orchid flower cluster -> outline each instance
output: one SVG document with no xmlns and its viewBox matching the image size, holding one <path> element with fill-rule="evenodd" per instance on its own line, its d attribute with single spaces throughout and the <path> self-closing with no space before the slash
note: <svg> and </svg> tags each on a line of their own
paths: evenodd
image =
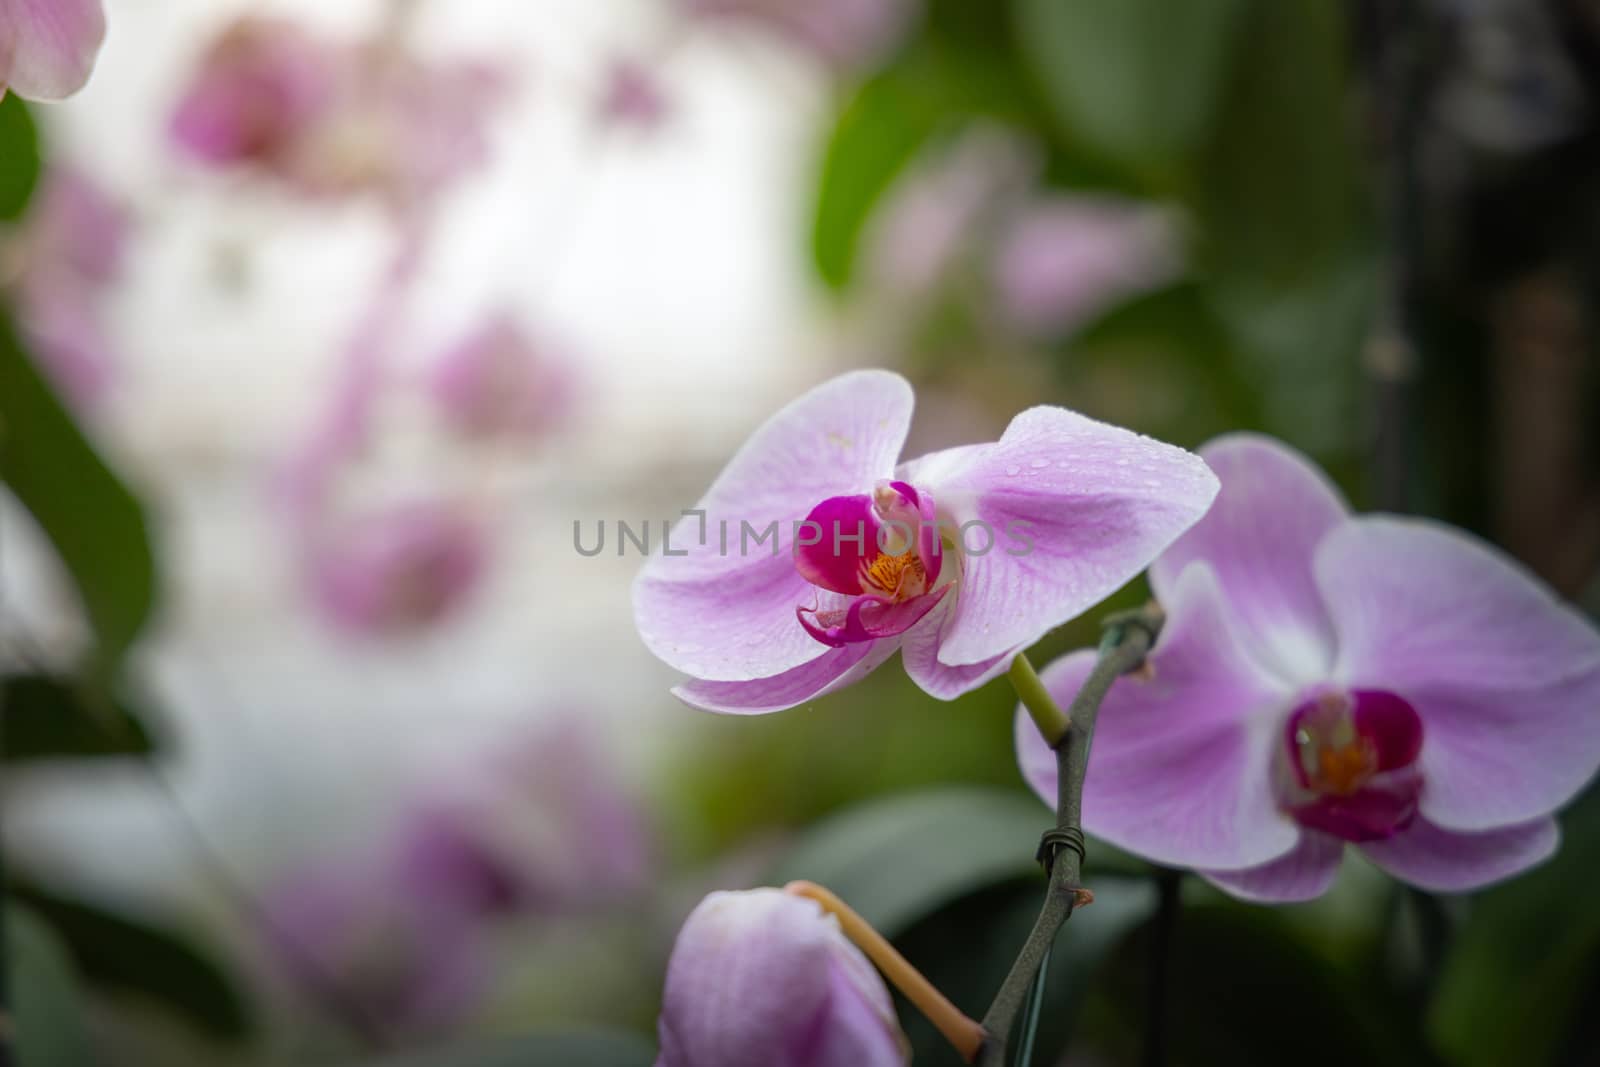
<svg viewBox="0 0 1600 1067">
<path fill-rule="evenodd" d="M 692 707 L 745 715 L 796 707 L 855 682 L 899 652 L 909 677 L 932 697 L 948 701 L 1009 670 L 1018 683 L 1017 754 L 1023 778 L 1054 809 L 1073 725 L 1059 713 L 1108 661 L 1092 649 L 1068 654 L 1034 676 L 1025 651 L 1046 632 L 1084 612 L 1146 569 L 1165 620 L 1138 669 L 1115 679 L 1102 703 L 1095 754 L 1078 780 L 1083 830 L 1161 865 L 1189 869 L 1241 900 L 1276 902 L 1314 898 L 1329 888 L 1347 845 L 1401 881 L 1427 890 L 1468 891 L 1530 869 L 1558 847 L 1556 813 L 1600 767 L 1600 633 L 1523 568 L 1467 534 L 1424 519 L 1356 515 L 1310 460 L 1272 438 L 1230 434 L 1193 454 L 1054 406 L 1018 414 L 999 440 L 900 460 L 912 410 L 912 388 L 894 373 L 860 370 L 820 385 L 766 421 L 718 478 L 693 512 L 715 527 L 777 524 L 778 544 L 740 552 L 727 538 L 673 538 L 676 550 L 651 557 L 634 585 L 635 623 L 649 650 L 689 678 L 673 691 Z M 839 916 L 812 894 L 763 889 L 708 896 L 685 923 L 668 968 L 660 1031 L 662 1065 L 890 1065 L 908 1057 L 885 987 Z M 946 1031 L 970 1059 L 1006 1041 L 969 1020 Z"/>
</svg>

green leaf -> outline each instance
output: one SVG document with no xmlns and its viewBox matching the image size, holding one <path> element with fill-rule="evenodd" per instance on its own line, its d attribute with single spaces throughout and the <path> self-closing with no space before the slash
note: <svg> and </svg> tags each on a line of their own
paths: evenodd
<svg viewBox="0 0 1600 1067">
<path fill-rule="evenodd" d="M 1330 2 L 1283 3 L 1278 0 L 1253 0 L 1239 28 L 1237 47 L 1215 129 L 1203 149 L 1194 206 L 1203 223 L 1204 252 L 1212 271 L 1250 277 L 1287 288 L 1328 272 L 1333 261 L 1363 241 L 1364 193 L 1350 117 L 1349 60 L 1345 49 L 1343 8 Z"/>
<path fill-rule="evenodd" d="M 1299 1067 L 1348 1067 L 1352 1064 L 1413 1067 L 1429 1062 L 1420 1052 L 1414 1035 L 1384 1026 L 1352 978 L 1307 944 L 1279 911 L 1232 903 L 1187 904 L 1176 924 L 1168 963 L 1170 1048 L 1181 1049 L 1186 1063 L 1295 1064 Z M 1129 1032 L 1140 1033 L 1144 1029 L 1150 947 L 1148 927 L 1119 958 L 1119 966 L 1096 985 L 1096 995 L 1127 1018 Z"/>
<path fill-rule="evenodd" d="M 957 787 L 907 793 L 853 807 L 825 820 L 801 838 L 773 873 L 776 885 L 801 878 L 830 888 L 883 934 L 892 938 L 921 918 L 978 889 L 1039 872 L 1034 857 L 1041 832 L 1050 825 L 1050 815 L 1036 799 L 1020 792 L 976 787 Z"/>
<path fill-rule="evenodd" d="M 60 896 L 32 885 L 12 884 L 7 890 L 53 928 L 63 939 L 86 981 L 144 995 L 181 1014 L 205 1032 L 219 1038 L 239 1038 L 250 1032 L 251 1024 L 243 1002 L 222 969 L 179 934 L 103 910 L 94 905 Z"/>
<path fill-rule="evenodd" d="M 67 950 L 53 931 L 29 910 L 9 905 L 4 910 L 5 988 L 11 989 L 15 1020 L 15 1061 L 18 1067 L 88 1067 L 92 1062 L 76 975 Z"/>
<path fill-rule="evenodd" d="M 40 158 L 37 131 L 26 105 L 14 94 L 7 93 L 0 100 L 0 220 L 9 221 L 20 218 L 37 183 L 40 169 Z"/>
<path fill-rule="evenodd" d="M 1592 979 L 1600 953 L 1600 910 L 1593 906 L 1593 873 L 1600 868 L 1600 788 L 1593 788 L 1563 816 L 1562 849 L 1546 864 L 1499 887 L 1477 894 L 1445 962 L 1429 1017 L 1429 1030 L 1439 1046 L 1463 1067 L 1495 1067 L 1508 1063 L 1534 1065 L 1553 1062 L 1577 1016 L 1587 977 Z"/>
<path fill-rule="evenodd" d="M 0 680 L 0 757 L 7 761 L 42 759 L 149 755 L 155 747 L 139 716 L 126 705 L 104 698 L 98 688 L 86 688 L 71 681 L 39 675 L 19 675 Z"/>
<path fill-rule="evenodd" d="M 950 42 L 925 38 L 893 65 L 863 84 L 843 109 L 833 129 L 822 160 L 812 235 L 813 256 L 821 278 L 832 287 L 842 289 L 850 282 L 855 266 L 861 235 L 872 212 L 890 185 L 924 146 L 980 116 L 1008 121 L 1024 118 L 1030 106 L 1027 88 L 1004 56 Z"/>
<path fill-rule="evenodd" d="M 1019 48 L 1066 138 L 1147 178 L 1156 189 L 1171 184 L 1170 177 L 1209 132 L 1225 85 L 1235 32 L 1248 0 L 1115 0 L 1013 0 L 1013 15 Z"/>
<path fill-rule="evenodd" d="M 656 1056 L 654 1044 L 631 1032 L 615 1030 L 574 1030 L 532 1034 L 443 1047 L 381 1060 L 373 1067 L 563 1067 L 582 1064 L 586 1067 L 650 1067 Z"/>
<path fill-rule="evenodd" d="M 150 615 L 155 589 L 155 568 L 141 505 L 101 460 L 27 357 L 8 317 L 0 310 L 0 477 L 40 524 L 74 580 L 97 637 L 95 668 L 105 679 Z"/>
</svg>

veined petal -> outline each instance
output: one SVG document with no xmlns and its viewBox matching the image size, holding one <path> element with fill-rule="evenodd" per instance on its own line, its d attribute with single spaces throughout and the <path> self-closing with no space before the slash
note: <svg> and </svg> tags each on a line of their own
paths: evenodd
<svg viewBox="0 0 1600 1067">
<path fill-rule="evenodd" d="M 1338 676 L 1353 683 L 1370 678 L 1404 695 L 1408 688 L 1446 683 L 1514 694 L 1580 675 L 1600 667 L 1600 633 L 1526 569 L 1484 543 L 1452 527 L 1422 519 L 1375 516 L 1352 520 L 1331 533 L 1319 547 L 1314 562 L 1316 577 L 1339 638 Z M 1593 740 L 1600 743 L 1600 716 L 1590 716 Z"/>
<path fill-rule="evenodd" d="M 1187 565 L 1199 559 L 1210 564 L 1253 652 L 1291 682 L 1306 684 L 1326 679 L 1334 657 L 1333 629 L 1312 572 L 1312 558 L 1320 541 L 1347 517 L 1348 507 L 1336 488 L 1308 458 L 1273 439 L 1251 434 L 1230 434 L 1209 442 L 1199 452 L 1220 480 L 1222 488 L 1209 512 L 1155 561 L 1149 574 L 1157 598 L 1165 599 Z"/>
<path fill-rule="evenodd" d="M 0 91 L 7 87 L 21 96 L 32 99 L 60 99 L 78 91 L 86 83 L 105 35 L 105 19 L 100 0 L 0 0 Z"/>
<path fill-rule="evenodd" d="M 998 443 L 911 465 L 918 483 L 929 487 L 945 516 L 963 528 L 963 592 L 938 653 L 939 662 L 954 666 L 980 663 L 1030 642 L 1105 598 L 1144 569 L 1156 555 L 1206 512 L 1218 483 L 1199 456 L 1058 407 L 1035 407 L 1016 416 Z"/>
<path fill-rule="evenodd" d="M 891 476 L 909 425 L 913 401 L 909 384 L 899 376 L 882 370 L 844 374 L 811 390 L 774 415 L 748 440 L 697 506 L 706 518 L 686 517 L 673 526 L 669 557 L 659 547 L 634 582 L 635 622 L 646 647 L 669 665 L 696 678 L 726 681 L 764 679 L 801 666 L 827 651 L 796 622 L 794 608 L 809 600 L 810 585 L 796 572 L 792 551 L 795 524 L 823 499 L 871 490 L 877 481 Z M 756 541 L 770 527 L 775 531 L 771 539 Z"/>
<path fill-rule="evenodd" d="M 695 708 L 718 713 L 742 715 L 763 714 L 793 707 L 858 681 L 891 657 L 899 644 L 894 639 L 849 644 L 835 649 L 822 649 L 823 655 L 808 663 L 771 677 L 741 681 L 713 681 L 691 680 L 673 689 L 673 695 Z"/>
<path fill-rule="evenodd" d="M 979 663 L 955 667 L 944 665 L 937 660 L 939 640 L 951 617 L 954 601 L 961 595 L 958 591 L 906 632 L 902 639 L 902 662 L 909 676 L 924 691 L 937 699 L 952 700 L 983 685 L 1007 670 L 1017 650 L 1011 650 Z"/>
<path fill-rule="evenodd" d="M 1292 699 L 1249 656 L 1231 630 L 1214 574 L 1199 562 L 1186 571 L 1169 606 L 1170 618 L 1149 658 L 1150 677 L 1125 676 L 1113 684 L 1101 708 L 1083 792 L 1083 828 L 1158 863 L 1202 869 L 1249 867 L 1267 863 L 1294 847 L 1301 832 L 1279 808 L 1273 792 L 1273 760 L 1281 723 L 1276 714 Z M 1030 785 L 1052 807 L 1056 801 L 1056 760 L 1023 709 L 1015 719 L 1019 762 Z M 1061 706 L 1068 706 L 1094 665 L 1096 653 L 1085 649 L 1053 662 L 1040 677 Z"/>
<path fill-rule="evenodd" d="M 1528 821 L 1551 813 L 1572 799 L 1594 775 L 1598 761 L 1597 737 L 1600 732 L 1600 674 L 1599 667 L 1586 675 L 1536 688 L 1509 692 L 1450 685 L 1418 688 L 1408 693 L 1424 720 L 1427 736 L 1418 761 L 1426 784 L 1419 802 L 1422 815 L 1438 826 L 1456 831 L 1482 831 Z"/>
<path fill-rule="evenodd" d="M 1306 901 L 1320 896 L 1331 886 L 1343 855 L 1344 841 L 1316 831 L 1302 831 L 1298 844 L 1281 858 L 1260 866 L 1232 871 L 1204 870 L 1197 872 L 1208 881 L 1234 896 L 1251 902 L 1270 903 Z"/>
<path fill-rule="evenodd" d="M 669 960 L 659 1026 L 661 1049 L 658 1067 L 743 1067 L 757 1063 L 789 1067 L 901 1067 L 907 1058 L 889 994 L 875 971 L 816 902 L 775 889 L 710 893 L 684 922 Z"/>
<path fill-rule="evenodd" d="M 1461 833 L 1445 830 L 1420 817 L 1403 832 L 1387 840 L 1365 843 L 1358 847 L 1378 866 L 1400 880 L 1430 891 L 1460 892 L 1479 888 L 1519 873 L 1549 858 L 1557 848 L 1561 832 L 1555 819 L 1547 817 L 1527 823 L 1479 833 Z"/>
</svg>

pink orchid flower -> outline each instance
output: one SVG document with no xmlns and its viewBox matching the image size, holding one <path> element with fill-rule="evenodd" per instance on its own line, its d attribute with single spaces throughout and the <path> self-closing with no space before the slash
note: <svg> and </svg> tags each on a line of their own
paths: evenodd
<svg viewBox="0 0 1600 1067">
<path fill-rule="evenodd" d="M 128 211 L 86 173 L 67 165 L 47 168 L 31 200 L 19 233 L 20 269 L 13 290 L 18 319 L 32 351 L 65 399 L 81 411 L 91 410 L 106 395 L 117 373 L 117 350 L 105 323 L 102 304 L 122 276 L 132 226 Z"/>
<path fill-rule="evenodd" d="M 1240 435 L 1221 438 L 1201 451 L 1223 483 L 1214 509 L 1153 564 L 1150 578 L 1170 617 L 1149 659 L 1147 673 L 1117 680 L 1101 712 L 1083 795 L 1084 828 L 1160 864 L 1191 868 L 1239 898 L 1267 901 L 1309 900 L 1329 888 L 1348 844 L 1400 880 L 1432 891 L 1467 891 L 1519 872 L 1550 856 L 1558 842 L 1554 813 L 1590 780 L 1600 759 L 1600 634 L 1530 574 L 1488 545 L 1436 522 L 1387 516 L 1353 517 L 1335 489 L 1305 457 L 1270 439 Z M 1026 715 L 1016 725 L 1020 767 L 1034 790 L 1054 804 L 1057 764 Z M 1081 650 L 1051 664 L 1041 677 L 1058 700 L 1070 699 L 1092 666 L 1095 653 Z"/>
<path fill-rule="evenodd" d="M 500 100 L 507 82 L 498 69 L 473 62 L 426 62 L 391 41 L 344 42 L 320 38 L 291 20 L 247 15 L 228 26 L 203 53 L 173 113 L 169 132 L 176 146 L 195 161 L 214 167 L 245 167 L 270 176 L 303 195 L 328 198 L 375 192 L 396 208 L 412 208 L 483 162 L 488 150 L 485 127 L 489 113 Z"/>
<path fill-rule="evenodd" d="M 1013 327 L 1027 335 L 1050 336 L 1070 331 L 1119 301 L 1169 281 L 1177 275 L 1181 265 L 1176 232 L 1171 219 L 1158 208 L 1110 197 L 1058 195 L 1038 198 L 1021 208 L 1000 232 L 994 255 L 993 280 L 999 310 Z"/>
<path fill-rule="evenodd" d="M 496 313 L 448 348 L 434 365 L 429 382 L 432 397 L 449 426 L 467 437 L 483 439 L 507 436 L 537 439 L 564 423 L 571 414 L 577 394 L 571 361 L 545 338 L 535 336 L 508 313 Z"/>
<path fill-rule="evenodd" d="M 379 636 L 414 632 L 442 622 L 459 610 L 478 584 L 489 559 L 488 531 L 467 509 L 445 500 L 418 500 L 330 521 L 327 526 L 308 535 L 306 566 L 315 604 L 330 622 L 349 632 Z"/>
<path fill-rule="evenodd" d="M 908 1045 L 900 1029 L 887 988 L 878 973 L 817 902 L 772 887 L 746 891 L 711 893 L 693 910 L 680 931 L 669 962 L 659 1024 L 660 1053 L 655 1067 L 743 1067 L 764 1063 L 776 1067 L 901 1067 L 909 1061 Z"/>
<path fill-rule="evenodd" d="M 27 99 L 58 100 L 76 93 L 87 82 L 106 32 L 105 18 L 100 0 L 0 0 L 0 97 L 7 89 Z"/>
<path fill-rule="evenodd" d="M 1198 456 L 1057 407 L 1040 406 L 1017 415 L 998 442 L 954 448 L 897 464 L 914 403 L 910 384 L 893 372 L 859 371 L 833 379 L 797 399 L 758 429 L 695 508 L 704 518 L 683 520 L 644 568 L 634 587 L 635 624 L 650 651 L 692 679 L 673 691 L 685 702 L 707 710 L 749 714 L 788 708 L 855 681 L 900 650 L 910 677 L 934 697 L 952 699 L 1005 671 L 1016 653 L 1125 584 L 1206 511 L 1218 485 Z"/>
</svg>

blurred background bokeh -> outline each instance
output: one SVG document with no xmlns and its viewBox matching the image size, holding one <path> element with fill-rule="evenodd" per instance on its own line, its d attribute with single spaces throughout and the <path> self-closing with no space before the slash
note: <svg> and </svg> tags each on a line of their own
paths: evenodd
<svg viewBox="0 0 1600 1067">
<path fill-rule="evenodd" d="M 89 88 L 60 105 L 0 101 L 0 562 L 6 990 L 18 1062 L 29 1065 L 649 1063 L 665 958 L 681 919 L 704 892 L 809 877 L 852 901 L 973 1016 L 981 1013 L 1033 918 L 1041 882 L 1031 852 L 1048 815 L 1024 789 L 1011 754 L 1013 696 L 1002 680 L 949 705 L 929 700 L 896 669 L 807 707 L 747 720 L 691 712 L 633 633 L 628 586 L 641 561 L 616 524 L 655 528 L 691 505 L 752 428 L 798 391 L 851 366 L 890 366 L 918 385 L 911 453 L 995 436 L 1020 408 L 1054 402 L 1191 448 L 1230 428 L 1274 433 L 1322 461 L 1359 507 L 1433 514 L 1494 540 L 1591 613 L 1600 612 L 1600 12 L 1594 0 L 476 0 L 107 0 L 110 33 Z M 1600 1063 L 1600 792 L 1566 812 L 1563 851 L 1534 874 L 1465 899 L 1409 892 L 1350 857 L 1332 894 L 1308 906 L 1251 908 L 1090 843 L 1095 906 L 1073 919 L 1055 956 L 1036 1062 L 1534 1065 Z M 902 1010 L 920 1065 L 957 1062 L 921 1020 Z M 1089 617 L 1047 638 L 1044 657 L 1096 639 Z M 1168 959 L 1167 1003 L 1151 1004 L 1156 952 Z M 1141 602 L 1142 582 L 1120 592 L 1106 610 Z"/>
</svg>

